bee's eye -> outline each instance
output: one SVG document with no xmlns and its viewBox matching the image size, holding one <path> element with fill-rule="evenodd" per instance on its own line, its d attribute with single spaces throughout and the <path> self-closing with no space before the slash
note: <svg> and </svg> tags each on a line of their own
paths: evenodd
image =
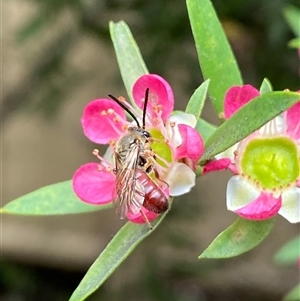
<svg viewBox="0 0 300 301">
<path fill-rule="evenodd" d="M 147 138 L 150 138 L 151 136 L 151 134 L 147 131 L 143 131 L 143 135 Z"/>
</svg>

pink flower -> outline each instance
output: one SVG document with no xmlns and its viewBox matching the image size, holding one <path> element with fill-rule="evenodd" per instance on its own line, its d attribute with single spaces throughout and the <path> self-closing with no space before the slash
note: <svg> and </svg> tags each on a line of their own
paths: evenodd
<svg viewBox="0 0 300 301">
<path fill-rule="evenodd" d="M 204 168 L 204 172 L 206 172 L 228 168 L 232 171 L 234 175 L 229 181 L 227 187 L 226 201 L 228 209 L 235 212 L 242 217 L 254 220 L 261 220 L 270 218 L 274 216 L 278 213 L 292 223 L 300 222 L 300 101 L 285 112 L 269 122 L 259 129 L 226 151 L 216 156 L 217 160 L 209 162 Z M 224 110 L 225 118 L 230 118 L 239 108 L 259 95 L 258 91 L 250 85 L 246 85 L 241 87 L 237 86 L 230 88 L 226 94 L 224 104 Z"/>
<path fill-rule="evenodd" d="M 158 174 L 159 180 L 155 177 L 152 179 L 167 195 L 176 196 L 186 193 L 195 185 L 195 172 L 196 164 L 203 152 L 203 140 L 195 129 L 196 120 L 193 115 L 180 112 L 173 113 L 174 105 L 173 93 L 169 84 L 160 76 L 153 74 L 141 76 L 133 86 L 132 94 L 135 102 L 132 106 L 123 99 L 120 100 L 127 105 L 137 118 L 139 123 L 143 124 L 142 118 L 145 94 L 146 89 L 149 88 L 149 95 L 145 121 L 145 128 L 151 135 L 151 147 L 155 155 L 153 163 Z M 127 121 L 125 113 L 121 106 L 111 99 L 97 99 L 90 102 L 84 110 L 81 120 L 84 133 L 91 141 L 100 144 L 109 144 L 106 154 L 102 158 L 96 150 L 95 154 L 100 159 L 100 163 L 89 163 L 82 166 L 75 172 L 73 179 L 73 188 L 78 197 L 85 202 L 93 204 L 106 204 L 114 201 L 116 197 L 116 177 L 114 171 L 115 166 L 112 162 L 115 142 L 128 133 L 127 128 L 132 126 L 132 122 Z M 127 216 L 132 222 L 139 223 L 145 222 L 140 213 L 141 209 L 150 221 L 156 218 L 157 214 L 149 211 L 142 207 L 143 200 L 139 200 L 140 208 L 130 208 Z M 164 183 L 168 183 L 168 188 L 164 187 Z"/>
</svg>

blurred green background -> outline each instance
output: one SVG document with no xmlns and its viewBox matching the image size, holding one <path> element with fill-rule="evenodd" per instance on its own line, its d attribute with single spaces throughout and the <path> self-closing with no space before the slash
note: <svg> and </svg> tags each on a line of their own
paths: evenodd
<svg viewBox="0 0 300 301">
<path fill-rule="evenodd" d="M 162 75 L 173 87 L 177 109 L 183 109 L 194 90 L 202 81 L 186 9 L 184 1 L 156 0 L 152 1 L 132 0 L 127 1 L 65 0 L 11 0 L 2 2 L 2 163 L 2 204 L 42 186 L 71 178 L 77 167 L 94 159 L 91 153 L 94 147 L 83 135 L 80 120 L 83 108 L 91 99 L 103 97 L 110 93 L 117 96 L 125 94 L 108 31 L 108 21 L 125 20 L 132 30 L 150 72 Z M 216 235 L 232 223 L 236 216 L 225 209 L 225 191 L 229 173 L 223 172 L 200 178 L 191 194 L 175 199 L 172 211 L 157 231 L 144 241 L 90 300 L 118 300 L 215 301 L 281 300 L 283 295 L 297 283 L 299 276 L 297 266 L 286 268 L 277 267 L 272 261 L 273 254 L 287 241 L 299 232 L 299 227 L 288 223 L 279 217 L 274 229 L 266 240 L 254 250 L 237 258 L 215 261 L 199 261 L 197 257 Z M 2 216 L 0 288 L 0 299 L 4 301 L 51 300 L 67 300 L 88 268 L 123 223 L 109 210 L 97 213 L 60 217 L 32 217 Z M 299 63 L 296 51 L 287 47 L 287 42 L 294 37 L 281 12 L 288 4 L 297 5 L 299 1 L 285 0 L 263 1 L 218 1 L 213 2 L 237 58 L 245 82 L 258 87 L 266 76 L 276 89 L 299 90 Z M 217 124 L 217 119 L 208 103 L 203 114 L 206 119 Z"/>
</svg>

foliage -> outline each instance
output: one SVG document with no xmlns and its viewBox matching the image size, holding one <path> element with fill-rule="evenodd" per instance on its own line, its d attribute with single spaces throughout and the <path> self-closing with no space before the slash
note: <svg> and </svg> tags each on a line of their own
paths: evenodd
<svg viewBox="0 0 300 301">
<path fill-rule="evenodd" d="M 191 97 L 186 108 L 186 113 L 192 114 L 196 119 L 196 128 L 204 138 L 205 144 L 205 151 L 198 163 L 198 167 L 205 166 L 207 162 L 213 161 L 217 155 L 234 145 L 295 104 L 299 101 L 299 93 L 284 91 L 273 91 L 270 83 L 266 78 L 261 85 L 261 95 L 242 107 L 238 112 L 224 122 L 222 117 L 225 93 L 230 87 L 242 84 L 243 80 L 235 57 L 211 2 L 207 0 L 187 0 L 187 8 L 204 82 L 195 91 Z M 70 299 L 74 301 L 86 299 L 90 295 L 107 279 L 143 239 L 153 232 L 145 225 L 134 225 L 129 221 L 114 237 L 92 265 Z M 81 203 L 72 191 L 70 181 L 60 183 L 48 186 L 17 199 L 6 205 L 1 209 L 2 213 L 29 215 L 45 215 L 78 213 L 106 209 L 111 206 L 92 206 Z M 271 232 L 275 219 L 255 221 L 243 219 L 239 217 L 232 225 L 221 233 L 201 254 L 199 258 L 227 258 L 236 256 L 250 250 L 260 243 Z M 132 87 L 139 77 L 149 72 L 129 28 L 125 21 L 115 23 L 110 21 L 110 32 L 121 73 L 128 95 L 132 97 L 131 93 Z M 79 0 L 75 1 L 65 1 L 45 2 L 41 15 L 30 23 L 20 34 L 20 40 L 37 33 L 45 22 L 51 22 L 51 18 L 66 5 L 76 12 L 80 8 L 82 26 L 86 29 L 91 30 L 100 36 L 105 37 L 104 25 L 99 24 L 95 25 L 85 18 L 90 15 L 81 7 L 85 4 Z M 201 117 L 204 102 L 208 97 L 211 102 L 218 116 L 223 123 L 218 127 L 209 123 Z M 105 8 L 114 9 L 120 4 L 113 1 L 103 4 Z M 154 229 L 158 226 L 168 213 L 168 212 L 158 218 L 153 224 Z M 160 29 L 163 25 L 154 21 L 152 25 Z M 67 53 L 63 53 L 55 58 L 58 62 Z M 133 1 L 131 5 L 143 5 L 138 1 Z M 148 13 L 150 8 L 147 4 L 144 13 Z M 155 35 L 159 39 L 164 39 L 163 35 Z M 177 30 L 176 24 L 172 24 L 173 30 Z M 43 68 L 43 72 L 47 73 L 47 68 Z M 52 13 L 47 15 L 48 8 Z M 161 2 L 157 7 L 162 8 Z M 168 23 L 164 26 L 172 26 Z M 164 22 L 169 22 L 164 18 Z"/>
</svg>

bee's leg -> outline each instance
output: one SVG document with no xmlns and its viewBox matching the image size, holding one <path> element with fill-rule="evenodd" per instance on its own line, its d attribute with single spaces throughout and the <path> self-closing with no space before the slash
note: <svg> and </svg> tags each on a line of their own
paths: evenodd
<svg viewBox="0 0 300 301">
<path fill-rule="evenodd" d="M 147 224 L 150 230 L 153 230 L 153 228 L 148 219 L 145 213 L 141 210 L 140 211 L 140 212 L 144 220 Z"/>
<path fill-rule="evenodd" d="M 155 167 L 153 165 L 152 169 L 157 180 L 163 183 L 168 187 L 169 187 L 169 184 L 160 178 L 159 174 Z"/>
<path fill-rule="evenodd" d="M 138 163 L 139 167 L 144 167 L 146 165 L 147 161 L 147 159 L 142 156 L 139 156 L 139 160 Z"/>
</svg>

